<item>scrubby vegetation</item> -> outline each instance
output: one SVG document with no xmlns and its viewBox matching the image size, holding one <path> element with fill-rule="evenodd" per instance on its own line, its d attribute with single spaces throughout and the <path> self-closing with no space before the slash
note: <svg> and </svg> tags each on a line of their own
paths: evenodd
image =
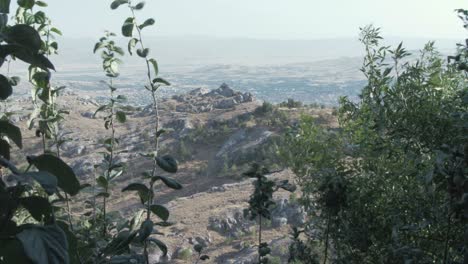
<svg viewBox="0 0 468 264">
<path fill-rule="evenodd" d="M 400 45 L 394 49 L 380 45 L 380 30 L 373 27 L 367 27 L 362 30 L 361 39 L 366 51 L 362 70 L 368 79 L 368 84 L 362 91 L 360 103 L 353 103 L 342 97 L 339 109 L 340 129 L 331 131 L 317 126 L 311 118 L 304 116 L 299 125 L 292 128 L 288 136 L 286 155 L 298 178 L 303 194 L 301 201 L 309 209 L 310 223 L 306 228 L 310 245 L 322 240 L 324 247 L 321 261 L 335 263 L 465 263 L 467 259 L 466 235 L 467 205 L 467 123 L 466 114 L 468 109 L 466 76 L 459 65 L 447 64 L 431 43 L 427 44 L 416 61 L 402 63 L 409 53 Z M 318 231 L 318 237 L 310 235 L 313 230 Z"/>
</svg>

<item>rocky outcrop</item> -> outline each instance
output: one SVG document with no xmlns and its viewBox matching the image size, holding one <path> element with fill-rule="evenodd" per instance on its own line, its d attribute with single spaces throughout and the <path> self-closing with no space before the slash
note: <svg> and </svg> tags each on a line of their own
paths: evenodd
<svg viewBox="0 0 468 264">
<path fill-rule="evenodd" d="M 296 202 L 291 202 L 287 199 L 281 199 L 276 202 L 276 206 L 272 213 L 272 227 L 280 227 L 288 224 L 294 226 L 301 226 L 305 224 L 307 215 L 304 209 L 301 205 Z"/>
<path fill-rule="evenodd" d="M 179 103 L 176 107 L 177 112 L 199 113 L 210 112 L 216 109 L 230 109 L 235 107 L 240 104 L 256 101 L 251 93 L 243 93 L 235 91 L 226 84 L 222 84 L 219 88 L 209 92 L 205 88 L 200 88 L 193 90 L 186 94 L 180 95 L 175 95 L 171 98 Z"/>
<path fill-rule="evenodd" d="M 223 166 L 227 166 L 230 167 L 234 165 L 241 165 L 245 163 L 250 163 L 255 160 L 255 156 L 258 156 L 258 148 L 267 142 L 274 133 L 264 128 L 255 128 L 253 129 L 241 129 L 230 136 L 228 140 L 224 143 L 216 154 L 214 159 L 209 163 L 209 170 L 212 172 L 218 172 L 222 170 Z"/>
<path fill-rule="evenodd" d="M 242 209 L 238 208 L 238 209 L 231 211 L 227 212 L 224 216 L 214 216 L 209 218 L 209 224 L 208 229 L 215 231 L 225 236 L 230 237 L 238 238 L 250 232 L 251 232 L 251 227 L 255 225 L 255 222 L 244 218 L 244 214 Z"/>
</svg>

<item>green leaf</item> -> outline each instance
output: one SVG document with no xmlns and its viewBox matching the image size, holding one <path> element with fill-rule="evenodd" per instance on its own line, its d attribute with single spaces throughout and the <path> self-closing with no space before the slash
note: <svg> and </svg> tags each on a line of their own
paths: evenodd
<svg viewBox="0 0 468 264">
<path fill-rule="evenodd" d="M 145 2 L 142 2 L 138 3 L 137 6 L 136 4 L 134 8 L 136 9 L 134 10 L 140 10 L 144 8 L 145 4 Z"/>
<path fill-rule="evenodd" d="M 103 188 L 107 188 L 108 186 L 108 182 L 105 177 L 101 176 L 97 178 L 96 181 L 99 186 Z"/>
<path fill-rule="evenodd" d="M 166 256 L 168 251 L 168 249 L 166 245 L 161 241 L 155 238 L 148 238 L 148 241 L 153 243 L 157 245 L 159 249 L 163 252 L 163 256 Z"/>
<path fill-rule="evenodd" d="M 36 172 L 30 172 L 22 174 L 22 175 L 26 177 L 30 177 L 37 181 L 46 192 L 49 196 L 50 195 L 54 194 L 57 190 L 58 181 L 56 176 L 53 175 L 46 171 L 40 171 Z"/>
<path fill-rule="evenodd" d="M 0 165 L 4 167 L 9 169 L 12 173 L 16 175 L 20 175 L 21 173 L 10 161 L 2 157 L 0 157 Z"/>
<path fill-rule="evenodd" d="M 152 178 L 152 180 L 153 182 L 159 180 L 163 181 L 164 184 L 169 187 L 173 189 L 174 189 L 178 190 L 183 188 L 182 185 L 175 180 L 167 177 L 161 176 L 156 176 Z"/>
<path fill-rule="evenodd" d="M 64 162 L 61 159 L 50 154 L 44 154 L 36 157 L 32 156 L 28 157 L 28 162 L 33 165 L 41 171 L 45 171 L 49 172 L 57 177 L 58 181 L 58 186 L 64 191 L 69 194 L 73 196 L 79 192 L 80 188 L 80 184 L 76 176 L 71 167 L 70 167 Z"/>
<path fill-rule="evenodd" d="M 35 1 L 33 0 L 18 0 L 17 3 L 20 7 L 27 9 L 32 9 L 33 5 L 34 7 Z"/>
<path fill-rule="evenodd" d="M 149 19 L 147 19 L 143 24 L 139 25 L 139 28 L 142 29 L 144 28 L 155 24 L 155 20 L 151 18 Z"/>
<path fill-rule="evenodd" d="M 171 85 L 169 82 L 162 78 L 155 78 L 154 80 L 153 78 L 153 83 L 158 83 L 163 84 L 169 86 Z"/>
<path fill-rule="evenodd" d="M 97 114 L 98 113 L 107 109 L 108 108 L 110 107 L 107 105 L 103 105 L 101 106 L 97 109 L 93 115 L 94 118 Z"/>
<path fill-rule="evenodd" d="M 0 100 L 5 100 L 9 97 L 11 96 L 13 91 L 12 86 L 8 78 L 3 75 L 0 74 Z"/>
<path fill-rule="evenodd" d="M 23 231 L 16 235 L 16 236 L 22 243 L 25 255 L 34 263 L 61 264 L 65 264 L 69 263 L 68 248 L 68 244 L 66 236 L 63 230 L 56 225 L 43 226 L 28 225 Z"/>
<path fill-rule="evenodd" d="M 70 263 L 79 263 L 82 261 L 78 259 L 77 250 L 78 242 L 76 237 L 74 233 L 71 231 L 69 226 L 66 222 L 62 221 L 56 221 L 57 225 L 63 230 L 66 236 L 68 244 L 68 252 L 70 259 Z"/>
<path fill-rule="evenodd" d="M 0 0 L 0 13 L 4 14 L 8 14 L 10 11 L 10 2 L 12 1 L 8 0 Z"/>
<path fill-rule="evenodd" d="M 38 6 L 43 7 L 47 7 L 48 5 L 48 4 L 42 1 L 37 1 L 34 3 Z"/>
<path fill-rule="evenodd" d="M 142 223 L 140 228 L 139 231 L 138 238 L 137 236 L 138 241 L 143 242 L 150 236 L 153 230 L 154 225 L 152 221 L 148 219 Z"/>
<path fill-rule="evenodd" d="M 140 197 L 141 201 L 142 204 L 146 203 L 150 198 L 151 195 L 152 197 L 152 190 L 148 189 L 149 188 L 145 185 L 140 183 L 133 183 L 122 189 L 122 192 L 131 191 L 137 191 Z"/>
<path fill-rule="evenodd" d="M 0 120 L 0 133 L 4 134 L 16 144 L 20 149 L 23 147 L 22 142 L 22 136 L 21 131 L 19 128 L 12 124 L 8 121 L 4 120 Z"/>
<path fill-rule="evenodd" d="M 133 33 L 134 25 L 134 18 L 132 17 L 130 17 L 126 19 L 122 27 L 122 35 L 126 37 L 132 37 Z"/>
<path fill-rule="evenodd" d="M 54 66 L 47 57 L 42 54 L 34 53 L 28 50 L 15 45 L 3 45 L 5 46 L 3 47 L 8 46 L 6 52 L 7 52 L 17 58 L 27 63 L 31 64 L 31 67 L 38 67 L 42 69 L 48 73 L 48 69 L 56 70 Z"/>
<path fill-rule="evenodd" d="M 36 29 L 28 25 L 22 24 L 18 24 L 9 28 L 6 32 L 6 42 L 10 44 L 16 44 L 22 47 L 26 48 L 35 54 L 39 51 L 42 45 L 42 41 L 40 36 Z"/>
<path fill-rule="evenodd" d="M 58 29 L 54 27 L 50 29 L 50 31 L 55 33 L 61 36 L 62 34 L 62 32 Z"/>
<path fill-rule="evenodd" d="M 46 16 L 44 12 L 40 11 L 39 11 L 34 14 L 35 23 L 38 24 L 45 24 L 46 20 Z"/>
<path fill-rule="evenodd" d="M 0 139 L 0 155 L 4 157 L 5 159 L 10 160 L 10 147 L 9 143 L 5 140 L 4 139 Z"/>
<path fill-rule="evenodd" d="M 105 198 L 109 198 L 110 196 L 110 194 L 106 192 L 103 192 L 99 193 L 94 197 L 98 198 L 102 197 Z"/>
<path fill-rule="evenodd" d="M 159 70 L 157 61 L 154 59 L 150 59 L 148 60 L 153 66 L 154 74 L 156 77 L 159 73 Z"/>
<path fill-rule="evenodd" d="M 116 9 L 121 5 L 126 4 L 130 1 L 127 0 L 116 0 L 112 2 L 110 7 L 112 7 L 110 8 L 114 10 Z"/>
<path fill-rule="evenodd" d="M 134 38 L 133 38 L 129 40 L 128 45 L 128 50 L 130 55 L 133 55 L 132 51 L 136 46 L 136 45 L 139 41 L 138 39 Z"/>
<path fill-rule="evenodd" d="M 126 120 L 126 116 L 125 112 L 121 111 L 117 111 L 116 113 L 116 117 L 117 121 L 121 123 L 125 123 L 127 119 Z"/>
<path fill-rule="evenodd" d="M 151 205 L 150 208 L 151 212 L 152 212 L 164 221 L 167 221 L 169 218 L 169 214 L 170 216 L 169 210 L 165 207 L 161 205 Z"/>
<path fill-rule="evenodd" d="M 2 242 L 2 246 L 0 248 L 0 259 L 2 260 L 1 264 L 5 263 L 24 264 L 30 264 L 31 262 L 24 253 L 23 247 L 20 241 L 16 239 L 11 239 L 7 240 L 3 240 Z"/>
<path fill-rule="evenodd" d="M 94 53 L 105 46 L 105 44 L 101 42 L 97 42 L 94 47 L 93 52 Z"/>
<path fill-rule="evenodd" d="M 34 196 L 30 197 L 19 198 L 19 203 L 28 211 L 35 220 L 39 222 L 43 221 L 48 222 L 52 219 L 53 215 L 53 212 L 52 207 L 48 200 L 49 199 L 47 199 L 43 197 Z"/>
<path fill-rule="evenodd" d="M 140 49 L 137 49 L 137 55 L 143 58 L 146 58 L 147 57 L 149 53 L 149 49 L 147 48 L 143 49 L 144 50 Z"/>
<path fill-rule="evenodd" d="M 162 169 L 167 172 L 172 173 L 176 173 L 178 169 L 178 167 L 177 160 L 171 156 L 169 155 L 165 155 L 161 157 L 156 157 L 157 165 Z"/>
<path fill-rule="evenodd" d="M 137 235 L 137 232 L 121 231 L 101 252 L 105 255 L 118 255 L 127 252 L 129 249 L 129 245 Z"/>
</svg>

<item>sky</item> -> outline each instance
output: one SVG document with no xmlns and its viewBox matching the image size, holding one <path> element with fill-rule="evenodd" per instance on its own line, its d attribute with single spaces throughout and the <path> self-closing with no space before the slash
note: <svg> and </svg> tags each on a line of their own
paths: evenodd
<svg viewBox="0 0 468 264">
<path fill-rule="evenodd" d="M 457 8 L 468 8 L 468 0 L 147 0 L 145 9 L 138 14 L 142 21 L 147 18 L 152 17 L 156 19 L 156 27 L 146 29 L 146 34 L 154 36 L 206 36 L 224 38 L 283 39 L 311 39 L 357 37 L 361 27 L 371 23 L 381 28 L 385 36 L 436 38 L 464 38 L 467 33 L 453 10 Z M 48 0 L 47 13 L 63 32 L 66 37 L 79 38 L 95 38 L 107 29 L 118 33 L 123 20 L 130 14 L 124 6 L 115 11 L 109 10 L 111 0 Z"/>
</svg>

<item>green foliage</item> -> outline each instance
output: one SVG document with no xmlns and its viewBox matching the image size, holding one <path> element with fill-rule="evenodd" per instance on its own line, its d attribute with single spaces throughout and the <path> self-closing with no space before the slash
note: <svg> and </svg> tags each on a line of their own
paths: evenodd
<svg viewBox="0 0 468 264">
<path fill-rule="evenodd" d="M 190 248 L 186 248 L 181 250 L 180 250 L 177 255 L 177 258 L 182 260 L 186 260 L 187 261 L 191 259 L 193 253 L 191 249 Z"/>
<path fill-rule="evenodd" d="M 463 198 L 467 175 L 463 147 L 466 141 L 466 132 L 453 114 L 467 112 L 467 106 L 461 98 L 466 88 L 466 78 L 454 67 L 445 64 L 430 42 L 425 47 L 416 61 L 406 61 L 409 54 L 401 45 L 394 49 L 380 45 L 381 36 L 377 28 L 365 27 L 360 38 L 367 50 L 362 70 L 369 83 L 363 88 L 360 103 L 354 103 L 342 97 L 338 111 L 340 130 L 329 130 L 316 126 L 312 119 L 305 116 L 298 126 L 292 128 L 287 137 L 285 157 L 297 175 L 303 194 L 302 201 L 309 213 L 312 228 L 320 231 L 318 239 L 325 240 L 322 257 L 323 262 L 330 261 L 341 263 L 459 263 L 463 262 L 464 234 L 455 230 L 464 230 L 466 222 Z M 389 66 L 389 54 L 393 63 Z"/>
<path fill-rule="evenodd" d="M 279 104 L 280 107 L 286 107 L 291 109 L 292 108 L 299 108 L 303 106 L 303 103 L 300 101 L 296 101 L 293 99 L 289 98 L 288 100 Z"/>
<path fill-rule="evenodd" d="M 119 75 L 120 56 L 124 55 L 123 49 L 117 46 L 112 37 L 116 35 L 107 31 L 94 47 L 94 52 L 100 52 L 103 69 L 108 80 L 109 101 L 98 108 L 95 114 L 103 117 L 103 125 L 110 132 L 103 140 L 102 162 L 95 165 L 95 183 L 81 185 L 72 169 L 61 158 L 61 145 L 67 141 L 60 127 L 68 112 L 60 109 L 58 102 L 60 93 L 65 87 L 53 87 L 51 70 L 55 68 L 49 58 L 58 52 L 58 43 L 54 40 L 61 33 L 40 8 L 47 7 L 47 3 L 39 1 L 20 0 L 14 17 L 15 25 L 7 25 L 7 14 L 10 10 L 10 1 L 0 0 L 0 59 L 9 63 L 18 59 L 29 64 L 29 81 L 32 85 L 33 112 L 28 123 L 29 129 L 36 129 L 36 136 L 41 139 L 43 154 L 27 157 L 28 167 L 20 170 L 15 166 L 10 154 L 13 142 L 19 148 L 23 147 L 21 130 L 9 120 L 11 113 L 4 112 L 0 119 L 0 165 L 5 168 L 2 173 L 9 171 L 17 184 L 10 186 L 0 179 L 0 201 L 2 205 L 0 212 L 0 263 L 103 263 L 136 260 L 130 251 L 144 251 L 135 258 L 148 263 L 148 246 L 154 245 L 167 255 L 167 245 L 154 237 L 154 226 L 168 226 L 170 213 L 164 206 L 154 203 L 154 187 L 158 182 L 172 189 L 181 189 L 182 185 L 172 178 L 156 175 L 156 169 L 172 173 L 177 172 L 178 167 L 176 159 L 169 155 L 159 156 L 159 138 L 163 132 L 159 127 L 159 113 L 156 118 L 152 150 L 140 155 L 153 161 L 153 169 L 143 175 L 149 186 L 139 183 L 132 184 L 123 191 L 138 191 L 144 208 L 136 213 L 133 218 L 125 221 L 117 212 L 108 212 L 107 200 L 112 198 L 112 182 L 124 173 L 126 165 L 117 161 L 118 154 L 125 152 L 118 149 L 119 140 L 116 136 L 117 124 L 127 122 L 126 97 L 116 94 L 114 82 Z M 159 69 L 156 59 L 149 58 L 149 49 L 144 47 L 141 30 L 155 24 L 155 19 L 148 19 L 141 24 L 136 24 L 135 10 L 144 9 L 144 2 L 133 6 L 130 1 L 116 0 L 111 5 L 112 10 L 127 4 L 132 14 L 122 29 L 123 34 L 132 38 L 129 44 L 129 54 L 140 44 L 137 54 L 144 58 L 148 71 L 148 83 L 145 87 L 154 99 L 153 107 L 158 113 L 156 90 L 170 83 L 158 76 Z M 7 100 L 13 93 L 13 87 L 19 84 L 20 78 L 7 75 L 0 75 L 0 100 Z M 91 194 L 84 202 L 85 212 L 79 218 L 71 214 L 70 197 L 78 194 L 81 190 L 85 190 L 84 195 Z M 153 223 L 152 213 L 163 221 Z M 102 206 L 96 202 L 103 198 Z M 139 34 L 133 39 L 133 33 Z"/>
<path fill-rule="evenodd" d="M 269 263 L 268 255 L 270 254 L 271 250 L 268 245 L 268 243 L 262 242 L 262 219 L 271 220 L 271 211 L 274 207 L 275 203 L 273 200 L 273 193 L 281 188 L 291 192 L 295 191 L 296 187 L 288 182 L 288 180 L 277 183 L 267 178 L 266 175 L 270 171 L 266 168 L 254 163 L 249 171 L 243 174 L 244 176 L 256 179 L 253 183 L 254 187 L 254 191 L 249 200 L 249 208 L 244 210 L 244 216 L 248 217 L 252 220 L 258 220 L 258 263 Z"/>
<path fill-rule="evenodd" d="M 269 113 L 272 113 L 275 109 L 274 105 L 266 101 L 265 100 L 262 104 L 262 106 L 259 106 L 257 109 L 256 108 L 254 113 L 258 115 L 265 115 Z"/>
</svg>

